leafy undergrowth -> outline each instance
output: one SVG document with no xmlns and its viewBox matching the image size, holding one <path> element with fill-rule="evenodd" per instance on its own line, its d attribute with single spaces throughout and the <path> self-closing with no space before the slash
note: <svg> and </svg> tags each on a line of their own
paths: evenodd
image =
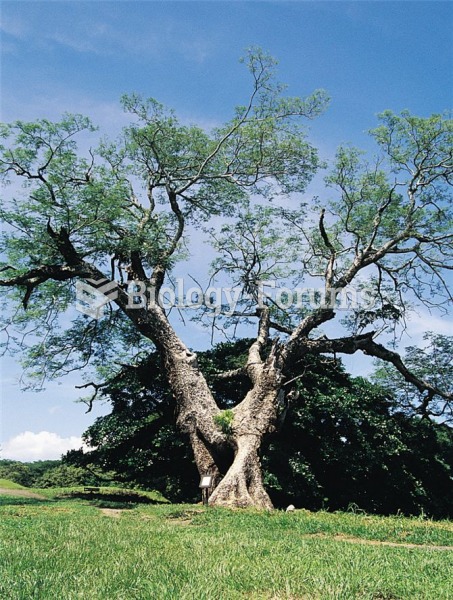
<svg viewBox="0 0 453 600">
<path fill-rule="evenodd" d="M 220 510 L 194 505 L 138 505 L 113 519 L 89 501 L 49 494 L 47 501 L 11 503 L 19 499 L 4 496 L 0 512 L 0 596 L 14 600 L 33 598 L 47 600 L 51 598 L 105 600 L 162 598 L 166 600 L 303 599 L 341 600 L 444 599 L 453 598 L 453 526 L 451 522 L 337 513 L 298 511 L 293 513 Z M 378 542 L 406 544 L 398 547 L 385 545 Z M 374 540 L 373 545 L 362 541 Z"/>
</svg>

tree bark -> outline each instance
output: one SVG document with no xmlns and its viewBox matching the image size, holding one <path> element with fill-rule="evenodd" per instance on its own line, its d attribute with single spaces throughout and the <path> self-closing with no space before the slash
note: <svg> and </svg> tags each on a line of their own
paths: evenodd
<svg viewBox="0 0 453 600">
<path fill-rule="evenodd" d="M 262 438 L 253 434 L 238 436 L 235 442 L 237 448 L 234 460 L 226 475 L 215 489 L 209 500 L 209 506 L 223 506 L 231 508 L 240 508 L 251 507 L 267 509 L 272 509 L 273 505 L 263 485 L 261 465 L 258 453 Z"/>
<path fill-rule="evenodd" d="M 224 506 L 241 508 L 251 506 L 258 508 L 273 509 L 272 503 L 263 485 L 262 472 L 259 455 L 260 448 L 265 437 L 276 430 L 282 411 L 283 392 L 281 390 L 281 375 L 275 357 L 272 353 L 268 360 L 258 365 L 253 364 L 254 372 L 253 377 L 254 385 L 242 402 L 233 409 L 234 416 L 232 438 L 235 450 L 235 456 L 230 468 L 223 479 L 210 497 L 209 504 L 213 506 Z"/>
<path fill-rule="evenodd" d="M 177 424 L 180 430 L 188 434 L 200 476 L 206 474 L 213 476 L 214 491 L 208 501 L 211 506 L 272 508 L 272 504 L 263 484 L 259 454 L 259 449 L 266 433 L 273 431 L 277 413 L 277 392 L 270 386 L 255 386 L 241 403 L 233 409 L 234 417 L 232 433 L 224 434 L 214 420 L 214 416 L 219 414 L 220 410 L 214 402 L 204 377 L 198 370 L 195 362 L 189 363 L 186 357 L 177 357 L 170 357 L 171 366 L 167 364 L 170 385 L 177 400 Z"/>
<path fill-rule="evenodd" d="M 176 336 L 168 335 L 163 342 L 162 353 L 169 384 L 176 401 L 177 409 L 177 425 L 182 432 L 188 435 L 200 476 L 207 474 L 213 476 L 213 492 L 209 500 L 211 506 L 272 508 L 272 503 L 263 485 L 259 451 L 264 438 L 267 434 L 275 431 L 281 409 L 281 377 L 274 355 L 263 363 L 253 365 L 253 387 L 242 401 L 233 410 L 234 416 L 231 433 L 224 433 L 213 418 L 221 412 L 214 399 L 205 378 L 198 368 L 196 355 L 189 351 Z"/>
</svg>

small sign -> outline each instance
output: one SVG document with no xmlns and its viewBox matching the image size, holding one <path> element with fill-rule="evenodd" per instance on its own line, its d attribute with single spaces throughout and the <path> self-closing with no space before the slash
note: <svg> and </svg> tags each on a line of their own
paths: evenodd
<svg viewBox="0 0 453 600">
<path fill-rule="evenodd" d="M 203 475 L 200 482 L 199 487 L 203 489 L 206 489 L 211 487 L 213 477 L 209 475 Z"/>
</svg>

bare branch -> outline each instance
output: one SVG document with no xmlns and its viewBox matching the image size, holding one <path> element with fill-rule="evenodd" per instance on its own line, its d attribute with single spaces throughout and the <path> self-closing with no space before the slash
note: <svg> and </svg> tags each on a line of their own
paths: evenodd
<svg viewBox="0 0 453 600">
<path fill-rule="evenodd" d="M 269 338 L 269 325 L 270 317 L 268 308 L 264 306 L 260 311 L 259 315 L 260 317 L 257 337 L 254 343 L 250 346 L 247 361 L 246 368 L 252 381 L 256 382 L 261 371 L 261 368 L 263 364 L 261 353 Z"/>
<path fill-rule="evenodd" d="M 247 371 L 246 367 L 239 367 L 239 368 L 226 371 L 220 372 L 215 373 L 215 378 L 221 380 L 229 380 L 237 378 L 244 375 L 247 375 Z"/>
<path fill-rule="evenodd" d="M 405 380 L 412 384 L 421 392 L 427 391 L 431 396 L 437 395 L 449 401 L 453 399 L 453 394 L 445 392 L 425 381 L 417 377 L 407 368 L 399 354 L 386 348 L 373 340 L 375 332 L 370 332 L 358 336 L 335 339 L 320 339 L 307 342 L 307 346 L 310 350 L 320 352 L 352 354 L 360 350 L 366 355 L 378 358 L 394 365 L 397 370 L 402 374 Z"/>
<path fill-rule="evenodd" d="M 92 395 L 89 399 L 84 399 L 82 400 L 88 407 L 86 413 L 90 413 L 93 407 L 93 404 L 100 390 L 108 385 L 111 382 L 105 382 L 99 384 L 94 382 L 90 382 L 82 385 L 75 386 L 76 389 L 83 389 L 89 387 L 93 387 L 94 391 Z"/>
<path fill-rule="evenodd" d="M 325 245 L 330 252 L 330 256 L 326 270 L 325 278 L 326 282 L 326 292 L 330 289 L 332 284 L 334 272 L 334 268 L 336 257 L 336 253 L 335 249 L 331 243 L 325 229 L 324 224 L 325 209 L 323 208 L 320 215 L 319 224 L 320 233 Z"/>
</svg>

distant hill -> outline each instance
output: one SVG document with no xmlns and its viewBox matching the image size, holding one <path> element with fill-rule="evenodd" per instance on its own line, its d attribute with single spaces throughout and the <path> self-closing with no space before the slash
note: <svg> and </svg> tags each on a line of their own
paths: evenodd
<svg viewBox="0 0 453 600">
<path fill-rule="evenodd" d="M 0 477 L 0 488 L 9 489 L 26 489 L 25 487 L 10 480 L 6 479 L 1 479 Z"/>
</svg>

